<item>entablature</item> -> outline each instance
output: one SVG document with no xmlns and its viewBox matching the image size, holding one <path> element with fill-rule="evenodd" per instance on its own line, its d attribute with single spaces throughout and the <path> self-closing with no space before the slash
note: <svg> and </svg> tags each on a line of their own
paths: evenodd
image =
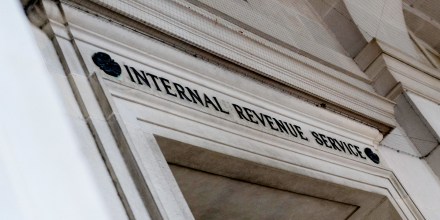
<svg viewBox="0 0 440 220">
<path fill-rule="evenodd" d="M 378 129 L 383 133 L 389 132 L 395 125 L 393 109 L 393 102 L 375 93 L 369 84 L 369 80 L 364 76 L 353 73 L 341 72 L 256 35 L 241 28 L 208 12 L 183 1 L 134 2 L 130 1 L 61 1 L 63 5 L 67 5 L 133 31 L 156 39 L 207 61 L 233 69 L 243 70 L 283 91 L 288 90 L 296 96 L 327 109 Z M 69 26 L 77 26 L 97 33 L 119 42 L 125 42 L 135 48 L 144 48 L 137 42 L 126 38 L 123 33 L 112 33 L 100 27 L 97 23 L 84 18 L 78 14 L 68 13 L 63 9 L 64 14 L 57 14 L 51 7 L 58 7 L 52 0 L 43 2 L 53 2 L 52 6 L 45 4 L 50 22 L 46 23 L 44 29 L 57 35 L 67 38 L 72 37 L 58 26 L 65 24 Z"/>
</svg>

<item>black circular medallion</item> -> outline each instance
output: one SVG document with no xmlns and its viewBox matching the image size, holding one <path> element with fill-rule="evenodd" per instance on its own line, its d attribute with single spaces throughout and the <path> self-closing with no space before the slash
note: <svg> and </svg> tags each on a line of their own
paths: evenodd
<svg viewBox="0 0 440 220">
<path fill-rule="evenodd" d="M 107 74 L 112 76 L 117 77 L 121 74 L 121 68 L 118 63 L 115 62 L 108 54 L 101 52 L 96 52 L 92 57 L 93 62 L 102 70 Z"/>
<path fill-rule="evenodd" d="M 379 156 L 375 153 L 369 148 L 365 148 L 364 151 L 368 158 L 372 160 L 374 163 L 379 164 L 380 162 Z"/>
</svg>

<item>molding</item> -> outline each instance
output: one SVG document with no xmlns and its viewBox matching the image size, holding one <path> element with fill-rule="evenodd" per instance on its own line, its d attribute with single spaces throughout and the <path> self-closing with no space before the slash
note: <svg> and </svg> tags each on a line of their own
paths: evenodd
<svg viewBox="0 0 440 220">
<path fill-rule="evenodd" d="M 371 41 L 357 57 L 364 59 L 362 64 L 366 69 L 366 73 L 370 78 L 377 89 L 385 89 L 383 88 L 377 88 L 378 84 L 387 75 L 393 79 L 395 84 L 390 87 L 384 95 L 388 98 L 397 97 L 397 91 L 403 92 L 405 90 L 412 91 L 436 103 L 440 103 L 440 72 L 430 67 L 425 64 L 421 63 L 397 50 L 381 42 L 375 41 Z M 394 83 L 388 80 L 387 83 Z M 401 86 L 401 90 L 397 88 Z M 382 86 L 385 84 L 382 84 L 378 86 Z"/>
<path fill-rule="evenodd" d="M 282 169 L 293 170 L 299 174 L 325 180 L 350 187 L 357 188 L 387 196 L 398 211 L 402 215 L 407 219 L 424 219 L 422 215 L 409 196 L 393 172 L 387 169 L 363 164 L 356 161 L 308 148 L 299 144 L 295 144 L 277 137 L 269 137 L 270 135 L 238 128 L 241 126 L 228 123 L 224 125 L 231 128 L 227 130 L 228 135 L 235 135 L 252 143 L 259 143 L 262 147 L 249 144 L 245 146 L 235 146 L 230 144 L 227 138 L 222 141 L 201 135 L 197 130 L 202 129 L 206 126 L 219 130 L 219 125 L 212 121 L 212 116 L 200 117 L 193 116 L 200 113 L 164 100 L 158 97 L 148 100 L 142 97 L 146 95 L 141 90 L 126 90 L 125 86 L 102 74 L 96 74 L 95 78 L 100 78 L 100 88 L 107 90 L 105 98 L 110 100 L 119 99 L 119 103 L 129 103 L 130 106 L 116 105 L 120 108 L 114 110 L 121 119 L 120 123 L 130 126 L 134 124 L 136 120 L 149 126 L 147 130 L 155 135 L 159 135 L 165 137 L 191 144 L 201 140 L 204 145 L 196 145 L 225 154 L 230 154 L 235 151 L 234 156 L 245 160 L 254 161 L 276 168 L 281 168 L 276 164 L 284 164 Z M 169 114 L 182 120 L 190 120 L 200 126 L 180 127 L 177 121 L 169 119 L 175 122 L 175 126 L 168 127 L 164 120 L 163 124 L 156 121 L 163 121 L 152 116 L 144 109 L 153 109 L 161 114 Z M 136 113 L 136 115 L 123 114 L 122 108 L 129 108 L 131 113 Z M 220 148 L 210 148 L 211 144 L 222 147 Z M 261 142 L 262 138 L 271 142 Z M 141 146 L 133 146 L 136 150 Z M 206 131 L 200 133 L 210 133 Z"/>
<path fill-rule="evenodd" d="M 440 80 L 440 70 L 434 68 L 426 64 L 419 61 L 415 58 L 408 55 L 402 52 L 398 49 L 376 39 L 374 39 L 357 55 L 355 59 L 357 63 L 361 66 L 361 68 L 366 70 L 381 54 L 385 54 L 405 64 L 406 65 L 411 67 L 430 76 L 435 78 L 436 80 Z"/>
<path fill-rule="evenodd" d="M 92 55 L 91 51 L 96 52 L 102 48 L 106 51 L 111 51 L 112 57 L 117 58 L 119 62 L 136 62 L 135 66 L 153 68 L 156 70 L 202 86 L 232 98 L 251 100 L 255 105 L 268 111 L 273 111 L 277 112 L 281 115 L 288 117 L 293 114 L 298 118 L 307 118 L 314 122 L 307 122 L 312 124 L 318 122 L 326 125 L 326 127 L 338 128 L 348 133 L 352 133 L 356 135 L 364 136 L 369 139 L 382 140 L 382 135 L 375 129 L 348 118 L 322 108 L 317 107 L 305 101 L 284 93 L 283 91 L 274 90 L 264 83 L 259 82 L 236 73 L 232 71 L 219 69 L 212 71 L 203 71 L 203 69 L 213 69 L 213 64 L 204 62 L 195 58 L 191 60 L 186 59 L 189 55 L 152 39 L 135 39 L 142 44 L 148 45 L 149 53 L 143 51 L 91 32 L 71 24 L 70 30 L 77 43 L 81 54 L 85 59 L 89 59 Z M 145 88 L 118 80 L 116 81 L 122 85 L 126 85 L 134 90 L 141 90 Z M 89 71 L 92 72 L 98 70 L 90 60 L 85 62 L 91 64 Z M 169 54 L 179 58 L 176 60 L 167 60 Z M 124 33 L 124 35 L 133 39 L 131 33 Z M 277 96 L 277 100 L 272 98 Z"/>
<path fill-rule="evenodd" d="M 147 166 L 142 166 L 142 158 L 146 156 L 139 154 L 136 145 L 136 140 L 133 140 L 133 136 L 138 135 L 144 139 L 145 138 L 137 129 L 129 125 L 134 125 L 128 120 L 124 120 L 124 119 L 119 112 L 114 100 L 107 98 L 111 96 L 111 94 L 109 90 L 103 86 L 103 78 L 94 73 L 89 76 L 90 83 L 109 126 L 114 137 L 117 141 L 121 154 L 124 158 L 124 161 L 130 169 L 130 174 L 136 185 L 137 193 L 141 195 L 143 199 L 143 205 L 147 207 L 148 213 L 153 219 L 191 219 L 192 215 L 188 207 L 181 208 L 182 201 L 172 197 L 167 201 L 163 201 L 168 197 L 171 192 L 168 190 L 159 189 L 162 187 L 157 187 L 157 182 L 151 176 L 149 170 L 157 169 L 157 167 Z M 163 185 L 163 174 L 160 174 Z M 148 149 L 150 147 L 144 147 Z"/>
<path fill-rule="evenodd" d="M 208 111 L 204 111 L 185 104 L 160 97 L 145 91 L 129 83 L 120 83 L 119 81 L 103 75 L 100 75 L 104 87 L 110 91 L 111 98 L 121 100 L 142 106 L 142 108 L 150 108 L 161 112 L 170 116 L 174 116 L 205 126 L 215 129 L 223 133 L 237 135 L 252 142 L 263 144 L 299 154 L 305 154 L 323 161 L 334 163 L 340 163 L 340 165 L 348 168 L 357 169 L 362 166 L 362 171 L 368 170 L 373 172 L 377 169 L 387 171 L 389 171 L 385 163 L 375 164 L 373 162 L 362 160 L 342 154 L 333 150 L 319 147 L 313 147 L 313 143 L 305 142 L 283 136 L 260 127 L 225 118 L 214 114 Z M 330 125 L 324 121 L 319 120 L 309 124 L 306 119 L 299 120 L 287 115 L 283 115 L 273 109 L 270 114 L 284 117 L 292 121 L 296 121 L 301 125 L 307 128 L 313 127 L 316 130 L 323 131 L 328 134 L 337 135 L 346 140 L 365 146 L 375 148 L 374 144 L 381 140 L 381 135 L 378 137 L 375 135 L 368 136 L 351 131 L 347 128 L 335 126 L 333 130 L 329 130 Z M 136 115 L 136 118 L 141 121 L 162 125 L 154 119 L 145 115 L 141 117 Z M 250 107 L 255 103 L 245 103 Z M 131 91 L 127 94 L 127 90 Z"/>
<path fill-rule="evenodd" d="M 367 165 L 362 163 L 325 152 L 320 152 L 315 149 L 296 144 L 278 137 L 274 137 L 269 134 L 262 136 L 261 132 L 252 131 L 248 128 L 240 128 L 240 125 L 235 125 L 233 131 L 239 136 L 247 139 L 252 142 L 254 140 L 259 143 L 263 143 L 280 151 L 288 151 L 307 158 L 314 158 L 315 162 L 320 161 L 345 169 L 352 169 L 356 173 L 367 173 L 367 177 L 360 180 L 351 176 L 340 176 L 334 181 L 347 182 L 351 182 L 362 185 L 368 185 L 368 189 L 385 194 L 390 193 L 389 198 L 394 201 L 397 201 L 396 206 L 400 208 L 404 212 L 408 219 L 423 219 L 417 208 L 410 200 L 404 189 L 391 171 L 383 168 Z M 174 103 L 157 98 L 153 99 L 148 99 L 141 97 L 145 94 L 139 89 L 125 89 L 123 84 L 111 77 L 104 76 L 102 73 L 93 74 L 94 81 L 99 83 L 93 85 L 106 92 L 99 96 L 102 104 L 110 116 L 114 115 L 118 117 L 119 126 L 114 126 L 114 134 L 120 134 L 117 129 L 123 129 L 117 127 L 130 126 L 134 120 L 147 121 L 154 120 L 151 116 L 145 115 L 121 115 L 121 111 L 113 104 L 109 107 L 106 103 L 113 103 L 115 98 L 122 99 L 134 104 L 140 104 L 148 108 L 156 108 L 159 112 L 166 113 L 170 111 L 175 115 L 181 118 L 193 119 L 194 122 L 204 124 L 218 129 L 218 125 L 213 121 L 211 116 L 202 117 L 193 115 L 185 115 L 192 111 L 182 106 L 176 108 Z M 281 163 L 288 163 L 306 172 L 318 172 L 313 168 L 297 164 L 296 159 L 285 160 L 271 157 L 267 159 Z M 382 180 L 382 185 L 378 186 L 370 183 L 368 179 L 377 177 Z M 133 145 L 129 148 L 132 149 L 134 154 L 138 153 L 140 148 L 145 145 Z M 247 152 L 248 155 L 262 156 L 254 152 Z M 128 138 L 133 137 L 133 135 L 121 137 L 120 135 L 117 137 L 122 138 Z M 331 173 L 323 172 L 330 176 L 335 176 L 335 173 Z M 140 163 L 141 160 L 138 154 L 136 161 Z M 135 141 L 126 140 L 125 142 L 135 143 Z M 131 113 L 140 113 L 137 111 L 131 111 Z M 370 137 L 373 143 L 375 137 Z M 167 106 L 172 104 L 174 107 Z M 187 131 L 184 129 L 179 132 Z M 267 140 L 273 140 L 268 143 Z M 155 100 L 159 100 L 157 104 Z M 391 186 L 393 190 L 389 190 Z"/>
<path fill-rule="evenodd" d="M 391 46 L 386 44 L 383 42 L 378 42 L 379 46 L 383 49 L 384 53 L 410 66 L 420 71 L 437 79 L 438 80 L 440 80 L 440 71 L 428 65 L 418 61 L 414 58 L 410 56 L 409 56 L 397 49 Z"/>
<path fill-rule="evenodd" d="M 187 8 L 170 1 L 150 2 L 145 2 L 149 5 L 135 5 L 130 1 L 120 1 L 116 5 L 112 6 L 101 2 L 96 2 L 131 19 L 131 21 L 126 21 L 130 26 L 125 25 L 116 20 L 113 25 L 118 25 L 137 32 L 142 32 L 136 25 L 142 24 L 155 27 L 164 33 L 175 37 L 205 50 L 219 55 L 234 63 L 258 73 L 275 81 L 310 95 L 359 116 L 360 121 L 365 120 L 377 125 L 382 132 L 388 132 L 396 123 L 393 117 L 393 107 L 394 103 L 366 89 L 365 84 L 358 82 L 353 78 L 329 68 L 250 33 L 241 34 L 235 30 L 237 27 L 225 21 L 220 22 L 227 25 L 218 25 L 213 19 L 221 19 L 200 9 L 195 11 L 193 7 Z M 80 15 L 79 11 L 74 12 L 66 6 L 65 11 L 69 24 L 75 25 L 102 35 L 109 35 L 96 27 L 97 23 Z M 116 41 L 130 45 L 135 48 L 142 48 L 139 42 L 131 41 L 119 33 L 112 33 L 111 38 Z M 87 5 L 98 12 L 104 10 L 96 5 L 92 6 Z M 69 1 L 65 3 L 75 7 L 81 7 Z M 172 13 L 177 10 L 181 10 L 180 14 Z M 174 17 L 183 16 L 185 14 L 185 19 Z M 207 29 L 203 26 L 216 27 Z M 110 22 L 108 17 L 105 22 Z M 109 4 L 116 4 L 115 2 L 110 2 Z M 89 8 L 87 13 L 91 13 Z M 166 8 L 167 13 L 163 13 Z"/>
<path fill-rule="evenodd" d="M 392 57 L 383 54 L 383 57 L 386 67 L 397 81 L 401 83 L 405 91 L 406 90 L 412 91 L 440 105 L 440 80 L 431 76 L 400 61 Z"/>
<path fill-rule="evenodd" d="M 395 87 L 391 89 L 391 90 L 386 96 L 387 98 L 391 100 L 395 100 L 398 96 L 404 92 L 404 89 L 400 81 L 399 83 L 397 83 Z"/>
</svg>

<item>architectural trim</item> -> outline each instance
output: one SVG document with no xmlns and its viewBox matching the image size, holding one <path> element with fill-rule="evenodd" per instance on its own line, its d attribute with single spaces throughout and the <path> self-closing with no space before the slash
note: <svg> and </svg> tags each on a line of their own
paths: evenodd
<svg viewBox="0 0 440 220">
<path fill-rule="evenodd" d="M 264 39 L 243 30 L 225 21 L 218 22 L 220 18 L 192 6 L 185 7 L 174 2 L 145 2 L 146 5 L 129 1 L 121 1 L 116 5 L 109 5 L 103 2 L 96 2 L 144 24 L 154 27 L 172 36 L 179 35 L 182 40 L 210 52 L 215 51 L 220 56 L 233 62 L 281 83 L 310 94 L 341 108 L 359 115 L 364 119 L 369 118 L 381 131 L 386 133 L 395 123 L 393 116 L 393 107 L 394 103 L 372 92 L 360 88 L 366 88 L 363 83 L 352 81 L 353 78 L 324 66 L 314 61 L 290 51 Z M 69 22 L 87 26 L 80 16 L 71 16 Z M 216 27 L 207 30 L 201 26 L 197 26 L 194 22 L 202 22 L 206 26 L 212 26 Z M 122 37 L 115 34 L 114 38 L 121 42 L 127 41 Z M 75 7 L 91 7 L 95 10 L 99 10 L 96 5 L 74 6 Z M 178 10 L 186 11 L 178 15 L 171 13 Z M 170 19 L 176 16 L 184 16 L 186 19 Z M 253 54 L 259 54 L 265 57 L 258 57 Z M 184 20 L 189 23 L 181 23 Z M 219 31 L 223 34 L 215 34 Z M 239 44 L 232 47 L 231 44 Z M 182 36 L 188 37 L 183 40 Z M 70 1 L 65 4 L 72 4 Z"/>
<path fill-rule="evenodd" d="M 277 168 L 286 169 L 287 166 L 299 173 L 307 176 L 313 174 L 317 176 L 324 175 L 338 183 L 344 183 L 353 186 L 362 186 L 363 190 L 371 191 L 387 195 L 393 205 L 395 205 L 399 212 L 408 219 L 424 219 L 424 218 L 394 174 L 385 168 L 370 166 L 355 161 L 351 161 L 325 152 L 320 152 L 313 149 L 305 149 L 299 145 L 294 145 L 278 138 L 269 138 L 267 133 L 263 138 L 272 140 L 271 144 L 261 142 L 262 136 L 256 132 L 249 132 L 248 129 L 242 129 L 236 128 L 230 132 L 252 142 L 259 143 L 270 146 L 272 152 L 277 151 L 286 152 L 283 157 L 276 157 L 263 154 L 256 149 L 254 150 L 229 146 L 224 143 L 193 134 L 192 132 L 188 133 L 187 129 L 169 128 L 159 124 L 146 113 L 142 113 L 141 108 L 147 107 L 155 109 L 164 114 L 168 114 L 167 110 L 172 111 L 175 116 L 179 118 L 193 119 L 195 123 L 202 124 L 207 123 L 213 125 L 209 117 L 195 117 L 193 111 L 188 110 L 184 110 L 183 106 L 177 107 L 176 103 L 168 103 L 175 108 L 170 108 L 162 106 L 167 102 L 160 98 L 150 98 L 147 103 L 145 96 L 149 96 L 142 91 L 132 88 L 128 90 L 119 82 L 98 72 L 93 74 L 94 86 L 98 86 L 100 90 L 108 91 L 99 95 L 102 102 L 112 102 L 116 99 L 139 106 L 139 110 L 130 111 L 130 114 L 121 112 L 115 103 L 106 107 L 114 106 L 109 109 L 107 114 L 112 115 L 117 115 L 120 119 L 119 123 L 131 127 L 136 124 L 143 123 L 154 125 L 166 130 L 171 129 L 176 135 L 166 137 L 181 140 L 177 134 L 195 136 L 191 139 L 195 139 L 202 138 L 204 143 L 214 142 L 217 145 L 224 145 L 225 149 L 223 153 L 227 154 L 232 151 L 227 148 L 238 148 L 234 151 L 242 151 L 242 153 L 234 153 L 234 155 L 244 159 L 248 159 L 262 156 L 271 161 L 265 164 L 286 164 Z M 133 140 L 123 142 L 133 143 L 127 147 L 132 150 L 135 155 L 138 152 L 141 147 L 146 145 Z M 345 170 L 349 168 L 350 172 L 361 173 L 367 175 L 362 178 L 353 178 L 349 175 L 335 171 L 341 169 Z M 328 165 L 320 165 L 321 169 L 311 166 L 310 160 Z M 327 171 L 322 171 L 322 167 L 334 167 L 339 167 L 339 169 L 333 168 Z M 119 135 L 118 138 L 125 138 L 130 137 L 129 135 Z M 294 159 L 287 159 L 288 155 L 296 155 Z M 119 128 L 112 132 L 120 133 Z M 137 163 L 141 164 L 140 159 L 136 159 Z M 262 152 L 270 152 L 267 150 L 262 150 Z M 131 91 L 128 95 L 125 91 Z M 105 98 L 101 95 L 105 94 Z M 164 135 L 160 133 L 156 135 Z"/>
<path fill-rule="evenodd" d="M 380 91 L 386 90 L 389 91 L 382 95 L 389 97 L 397 97 L 396 94 L 392 95 L 389 93 L 394 93 L 398 90 L 392 90 L 392 87 L 398 86 L 400 84 L 402 88 L 398 91 L 405 91 L 403 90 L 411 91 L 427 99 L 439 104 L 440 102 L 440 82 L 432 76 L 413 67 L 387 54 L 382 54 L 374 60 L 374 61 L 368 68 L 366 72 L 374 82 L 383 82 L 378 80 L 378 76 L 383 77 L 388 76 L 393 78 L 394 82 L 388 80 L 387 82 L 393 84 L 387 86 L 390 88 L 386 88 L 381 85 L 374 83 Z"/>
<path fill-rule="evenodd" d="M 405 64 L 406 65 L 411 67 L 430 76 L 435 78 L 436 80 L 440 80 L 440 71 L 424 63 L 418 61 L 414 58 L 389 45 L 376 39 L 368 44 L 356 57 L 355 60 L 361 68 L 362 70 L 366 70 L 376 59 L 380 54 L 385 54 Z"/>
<path fill-rule="evenodd" d="M 287 95 L 279 96 L 277 100 L 273 100 L 270 95 L 259 92 L 252 93 L 249 86 L 243 85 L 241 88 L 231 80 L 229 83 L 225 83 L 226 79 L 220 80 L 223 77 L 216 74 L 210 74 L 202 72 L 190 71 L 188 65 L 184 66 L 179 66 L 179 61 L 170 62 L 159 57 L 153 56 L 138 49 L 152 41 L 154 39 L 143 38 L 143 36 L 136 36 L 136 32 L 131 34 L 129 38 L 136 39 L 139 43 L 139 47 L 135 48 L 122 43 L 108 38 L 95 32 L 92 32 L 70 23 L 69 29 L 74 41 L 78 44 L 90 44 L 99 48 L 105 48 L 113 53 L 130 59 L 136 62 L 143 64 L 147 58 L 155 62 L 154 68 L 160 71 L 169 72 L 188 72 L 197 77 L 190 80 L 198 84 L 202 80 L 204 83 L 211 82 L 205 86 L 211 86 L 211 89 L 220 93 L 224 93 L 224 90 L 219 90 L 213 85 L 219 84 L 226 88 L 230 87 L 229 91 L 233 91 L 245 94 L 262 104 L 269 104 L 275 108 L 281 109 L 285 112 L 298 114 L 304 117 L 304 112 L 307 112 L 309 118 L 311 116 L 322 124 L 326 124 L 330 127 L 337 127 L 346 132 L 364 136 L 369 139 L 373 139 L 378 142 L 382 139 L 382 135 L 375 129 L 367 126 L 359 126 L 359 123 L 346 117 L 338 115 L 330 111 L 324 110 L 299 99 L 295 100 L 303 104 L 297 104 L 288 101 L 295 98 Z M 269 89 L 267 85 L 256 82 L 259 88 Z M 228 95 L 232 97 L 237 97 L 234 93 L 229 92 Z M 162 53 L 166 54 L 169 50 L 161 49 Z M 140 89 L 136 87 L 132 88 L 136 90 Z M 128 53 L 131 57 L 126 57 Z M 78 52 L 84 55 L 82 51 Z M 123 81 L 118 83 L 124 84 Z"/>
</svg>

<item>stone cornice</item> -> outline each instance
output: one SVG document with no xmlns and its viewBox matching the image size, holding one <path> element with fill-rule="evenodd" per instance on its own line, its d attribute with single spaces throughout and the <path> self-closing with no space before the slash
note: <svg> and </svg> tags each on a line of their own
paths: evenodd
<svg viewBox="0 0 440 220">
<path fill-rule="evenodd" d="M 400 61 L 405 64 L 437 79 L 440 79 L 440 72 L 439 70 L 418 61 L 413 57 L 409 56 L 397 49 L 383 42 L 376 40 L 374 40 L 368 44 L 358 56 L 356 56 L 355 60 L 361 68 L 361 69 L 366 70 L 371 63 L 381 54 L 383 53 L 395 59 Z"/>
<path fill-rule="evenodd" d="M 437 103 L 440 103 L 440 71 L 437 70 L 422 63 L 392 47 L 382 42 L 373 41 L 355 58 L 359 61 L 359 65 L 365 68 L 367 74 L 373 82 L 377 91 L 382 95 L 391 99 L 396 98 L 398 94 L 406 90 L 411 91 L 421 96 Z M 381 80 L 388 76 L 392 78 L 387 78 L 386 84 Z"/>
<path fill-rule="evenodd" d="M 283 84 L 318 98 L 329 105 L 337 106 L 339 112 L 349 112 L 351 116 L 378 128 L 385 133 L 396 124 L 393 117 L 393 102 L 374 93 L 369 86 L 355 78 L 334 70 L 319 63 L 248 32 L 203 10 L 191 6 L 183 7 L 181 3 L 166 1 L 141 3 L 130 1 L 122 1 L 108 2 L 94 1 L 97 3 L 132 20 L 157 29 L 164 33 L 228 60 Z M 69 22 L 82 24 L 86 22 L 79 17 L 71 17 Z M 95 5 L 92 10 L 103 11 Z M 76 4 L 71 1 L 66 1 L 67 4 Z M 86 4 L 78 0 L 79 4 Z"/>
</svg>

